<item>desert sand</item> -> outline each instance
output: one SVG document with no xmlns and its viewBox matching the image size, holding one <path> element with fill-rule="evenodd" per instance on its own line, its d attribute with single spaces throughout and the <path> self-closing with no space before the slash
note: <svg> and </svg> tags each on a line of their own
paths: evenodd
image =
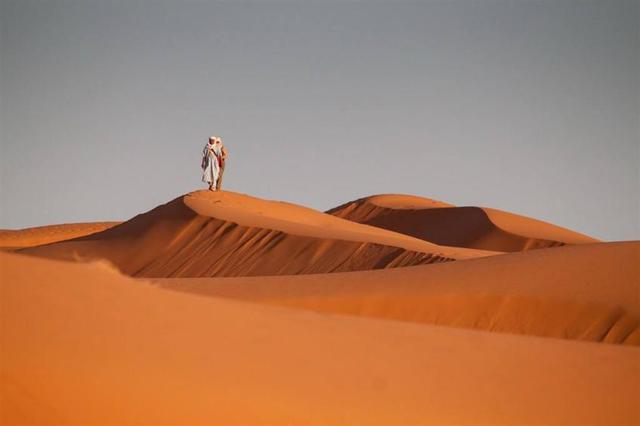
<svg viewBox="0 0 640 426">
<path fill-rule="evenodd" d="M 156 279 L 156 283 L 164 287 L 206 295 L 234 298 L 319 311 L 469 328 L 491 331 L 583 340 L 640 345 L 640 242 L 620 242 L 561 247 L 554 249 L 530 251 L 457 262 L 374 271 L 277 277 L 242 278 Z"/>
<path fill-rule="evenodd" d="M 0 230 L 0 249 L 5 250 L 14 250 L 20 248 L 31 247 L 65 240 L 79 237 L 99 232 L 119 224 L 121 222 L 89 222 L 87 223 L 77 223 L 52 225 L 15 230 Z"/>
<path fill-rule="evenodd" d="M 417 324 L 314 313 L 170 292 L 122 276 L 103 264 L 73 264 L 2 253 L 2 348 L 3 416 L 7 424 L 49 423 L 68 424 L 284 424 L 288 425 L 421 424 L 629 424 L 638 419 L 637 399 L 640 351 L 620 346 L 507 335 Z"/>
<path fill-rule="evenodd" d="M 70 230 L 51 228 L 37 241 L 27 229 L 13 235 L 14 253 L 0 252 L 0 370 L 1 424 L 304 425 L 449 425 L 632 425 L 640 422 L 640 242 L 603 242 L 544 222 L 483 207 L 461 207 L 414 196 L 388 195 L 366 197 L 324 213 L 293 204 L 266 200 L 236 193 L 194 191 L 124 222 L 57 237 Z"/>
<path fill-rule="evenodd" d="M 329 210 L 327 213 L 360 223 L 368 224 L 423 239 L 437 244 L 505 252 L 510 252 L 572 244 L 583 244 L 597 242 L 597 240 L 570 230 L 530 218 L 490 208 L 472 207 L 456 207 L 447 203 L 406 195 L 388 194 L 363 198 Z"/>
<path fill-rule="evenodd" d="M 373 269 L 441 262 L 496 254 L 489 251 L 441 246 L 406 235 L 342 219 L 293 204 L 264 200 L 230 192 L 197 191 L 163 205 L 122 224 L 96 234 L 57 243 L 22 250 L 23 253 L 69 260 L 103 258 L 110 261 L 126 274 L 139 277 L 192 277 L 306 274 Z"/>
</svg>

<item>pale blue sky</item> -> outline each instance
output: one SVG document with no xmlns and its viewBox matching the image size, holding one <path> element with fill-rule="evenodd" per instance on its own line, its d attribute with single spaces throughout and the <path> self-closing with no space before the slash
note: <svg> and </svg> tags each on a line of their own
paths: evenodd
<svg viewBox="0 0 640 426">
<path fill-rule="evenodd" d="M 227 189 L 324 209 L 373 193 L 410 193 L 462 205 L 489 206 L 535 217 L 607 240 L 640 239 L 640 53 L 638 1 L 499 0 L 290 2 L 239 2 L 136 0 L 0 0 L 1 229 L 67 222 L 125 219 L 200 187 L 200 151 L 210 133 L 223 136 L 231 155 L 225 182 Z"/>
</svg>

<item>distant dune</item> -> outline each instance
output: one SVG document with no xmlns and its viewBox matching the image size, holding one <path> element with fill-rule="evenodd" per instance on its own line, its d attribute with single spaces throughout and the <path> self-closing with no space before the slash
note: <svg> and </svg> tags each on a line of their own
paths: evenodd
<svg viewBox="0 0 640 426">
<path fill-rule="evenodd" d="M 15 230 L 0 230 L 0 249 L 10 250 L 52 243 L 83 236 L 99 232 L 119 224 L 121 222 L 91 222 L 87 223 L 79 223 L 52 225 Z"/>
<path fill-rule="evenodd" d="M 171 292 L 122 276 L 104 264 L 75 264 L 0 252 L 1 294 L 0 370 L 2 421 L 8 425 L 43 424 L 86 425 L 90 424 L 289 425 L 523 425 L 632 425 L 640 420 L 637 403 L 640 351 L 635 348 L 482 332 L 402 322 L 329 315 Z"/>
<path fill-rule="evenodd" d="M 440 245 L 462 247 L 503 252 L 510 252 L 572 244 L 586 244 L 599 241 L 590 237 L 544 222 L 518 215 L 494 209 L 475 207 L 456 207 L 445 203 L 413 196 L 401 195 L 377 195 L 350 202 L 330 210 L 327 213 L 356 222 L 370 225 L 416 237 Z"/>
<path fill-rule="evenodd" d="M 384 268 L 433 263 L 494 254 L 486 251 L 440 246 L 402 234 L 345 220 L 297 205 L 265 200 L 229 192 L 198 191 L 176 199 L 103 232 L 71 240 L 23 250 L 23 253 L 68 260 L 106 258 L 128 275 L 143 277 L 195 277 L 277 275 L 335 272 Z"/>
</svg>

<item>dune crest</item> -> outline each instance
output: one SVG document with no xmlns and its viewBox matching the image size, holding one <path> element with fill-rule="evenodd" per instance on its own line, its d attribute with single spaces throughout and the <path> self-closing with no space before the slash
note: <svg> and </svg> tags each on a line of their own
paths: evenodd
<svg viewBox="0 0 640 426">
<path fill-rule="evenodd" d="M 0 249 L 8 250 L 12 250 L 46 244 L 71 239 L 99 232 L 117 225 L 122 222 L 88 222 L 84 223 L 76 223 L 52 225 L 28 228 L 16 230 L 0 230 Z"/>
<path fill-rule="evenodd" d="M 570 244 L 585 244 L 599 242 L 596 239 L 538 220 L 494 209 L 475 207 L 459 207 L 429 199 L 407 195 L 390 194 L 372 196 L 359 199 L 328 210 L 329 214 L 356 222 L 370 225 L 412 236 L 440 245 L 504 252 L 511 252 L 560 246 Z"/>
<path fill-rule="evenodd" d="M 24 249 L 22 253 L 68 260 L 103 258 L 110 261 L 126 274 L 139 277 L 190 277 L 284 275 L 335 272 L 374 269 L 442 262 L 495 254 L 491 252 L 440 246 L 409 236 L 375 227 L 359 224 L 293 204 L 263 200 L 245 195 L 229 192 L 195 191 L 105 231 L 88 236 L 42 246 Z"/>
</svg>

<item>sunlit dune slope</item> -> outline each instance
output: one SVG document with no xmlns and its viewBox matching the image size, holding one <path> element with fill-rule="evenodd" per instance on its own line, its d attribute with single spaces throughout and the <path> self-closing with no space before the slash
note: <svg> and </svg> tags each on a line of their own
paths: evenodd
<svg viewBox="0 0 640 426">
<path fill-rule="evenodd" d="M 0 230 L 0 249 L 14 249 L 35 246 L 75 238 L 102 231 L 116 225 L 121 222 L 90 222 L 88 223 L 79 223 L 52 225 L 14 230 Z"/>
<path fill-rule="evenodd" d="M 0 353 L 0 400 L 3 424 L 226 425 L 388 425 L 457 424 L 619 425 L 640 423 L 637 399 L 640 353 L 636 348 L 491 333 L 392 321 L 323 314 L 167 291 L 126 277 L 103 265 L 62 262 L 0 252 Z"/>
<path fill-rule="evenodd" d="M 512 333 L 582 340 L 640 345 L 640 242 L 621 242 L 559 247 L 441 264 L 380 271 L 367 271 L 326 275 L 226 279 L 163 279 L 155 282 L 165 287 L 191 292 L 329 312 Z"/>
<path fill-rule="evenodd" d="M 475 207 L 457 207 L 441 202 L 409 195 L 377 195 L 350 202 L 330 210 L 327 213 L 346 219 L 413 236 L 440 245 L 463 247 L 495 251 L 510 252 L 572 244 L 584 244 L 598 242 L 593 238 L 544 222 L 518 215 L 494 209 Z"/>
<path fill-rule="evenodd" d="M 24 253 L 67 260 L 79 259 L 106 258 L 127 274 L 142 277 L 168 277 L 239 276 L 318 273 L 373 269 L 440 262 L 457 259 L 494 254 L 489 252 L 459 248 L 441 247 L 419 239 L 379 228 L 359 224 L 296 205 L 281 202 L 269 201 L 230 192 L 198 191 L 176 199 L 106 231 L 81 238 L 23 250 Z"/>
</svg>

